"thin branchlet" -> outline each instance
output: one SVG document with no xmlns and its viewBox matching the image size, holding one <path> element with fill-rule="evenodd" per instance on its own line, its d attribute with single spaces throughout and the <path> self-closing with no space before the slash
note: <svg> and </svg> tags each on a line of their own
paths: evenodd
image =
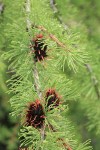
<svg viewBox="0 0 100 150">
<path fill-rule="evenodd" d="M 34 86 L 38 95 L 41 101 L 42 97 L 42 93 L 40 89 L 40 84 L 38 71 L 36 66 L 36 62 L 34 61 L 33 75 L 34 81 Z M 31 13 L 30 4 L 30 0 L 27 0 L 26 3 L 26 8 L 27 18 L 26 23 L 27 21 L 27 28 L 28 30 L 26 31 L 30 32 L 31 24 L 29 17 L 30 11 Z M 45 126 L 43 126 L 40 131 L 41 133 L 41 140 L 44 140 L 45 136 Z M 29 35 L 30 37 L 30 34 Z"/>
<path fill-rule="evenodd" d="M 50 5 L 53 10 L 53 12 L 57 14 L 56 17 L 57 17 L 58 21 L 62 24 L 65 30 L 69 27 L 62 21 L 62 19 L 60 15 L 58 15 L 59 13 L 58 9 L 57 9 L 55 0 L 50 0 Z"/>
<path fill-rule="evenodd" d="M 98 81 L 96 77 L 93 72 L 92 68 L 90 64 L 85 64 L 86 68 L 90 75 L 91 79 L 92 82 L 96 93 L 98 100 L 100 97 L 100 93 L 98 85 Z"/>
<path fill-rule="evenodd" d="M 51 39 L 55 42 L 61 47 L 69 52 L 70 52 L 72 51 L 68 49 L 66 45 L 59 40 L 56 36 L 51 33 L 49 33 L 49 32 L 45 27 L 41 26 L 39 26 L 32 24 L 32 28 L 36 28 L 39 29 L 47 34 L 49 37 Z"/>
<path fill-rule="evenodd" d="M 0 13 L 1 15 L 4 11 L 4 7 L 5 8 L 4 4 L 0 2 Z"/>
</svg>

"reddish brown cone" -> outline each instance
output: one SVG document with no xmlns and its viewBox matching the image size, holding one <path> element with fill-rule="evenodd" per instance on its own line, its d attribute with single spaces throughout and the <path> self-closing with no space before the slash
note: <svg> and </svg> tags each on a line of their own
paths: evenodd
<svg viewBox="0 0 100 150">
<path fill-rule="evenodd" d="M 46 107 L 49 107 L 49 110 L 53 109 L 55 107 L 59 106 L 60 100 L 60 98 L 54 89 L 49 89 L 46 93 L 46 98 L 45 96 L 46 102 Z"/>
<path fill-rule="evenodd" d="M 41 105 L 39 100 L 36 100 L 36 101 L 30 104 L 27 111 L 26 118 L 26 122 L 27 126 L 32 126 L 36 128 L 41 128 L 43 125 L 45 118 L 45 114 L 43 108 L 43 106 Z"/>
<path fill-rule="evenodd" d="M 33 48 L 34 56 L 34 58 L 35 62 L 44 60 L 45 57 L 47 57 L 47 45 L 45 45 L 44 41 L 43 36 L 44 35 L 40 34 L 36 36 L 36 38 L 31 41 L 31 46 L 29 47 Z"/>
</svg>

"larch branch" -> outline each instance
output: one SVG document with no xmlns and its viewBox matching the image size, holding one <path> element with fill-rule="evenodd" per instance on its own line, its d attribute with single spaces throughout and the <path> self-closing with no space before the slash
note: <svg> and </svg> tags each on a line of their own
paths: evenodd
<svg viewBox="0 0 100 150">
<path fill-rule="evenodd" d="M 39 76 L 38 70 L 36 66 L 36 62 L 34 60 L 33 74 L 34 82 L 34 86 L 37 93 L 40 99 L 41 101 L 42 99 L 42 93 L 40 89 L 40 85 Z M 31 24 L 29 17 L 31 11 L 30 6 L 30 0 L 26 0 L 26 6 L 27 20 L 26 19 L 27 25 L 27 31 L 30 32 Z M 41 140 L 43 141 L 45 137 L 45 127 L 43 126 L 40 131 L 41 135 Z M 29 35 L 30 37 L 30 34 Z"/>
</svg>

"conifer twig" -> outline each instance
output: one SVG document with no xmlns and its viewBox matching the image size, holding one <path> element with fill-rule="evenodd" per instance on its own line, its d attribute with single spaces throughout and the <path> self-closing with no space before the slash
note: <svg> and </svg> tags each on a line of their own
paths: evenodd
<svg viewBox="0 0 100 150">
<path fill-rule="evenodd" d="M 58 11 L 55 5 L 55 0 L 50 0 L 50 3 L 51 7 L 54 11 L 54 13 L 58 12 Z"/>
<path fill-rule="evenodd" d="M 32 26 L 33 29 L 34 27 L 40 29 L 42 31 L 47 33 L 50 38 L 54 41 L 61 47 L 65 49 L 67 49 L 67 51 L 69 51 L 70 53 L 70 51 L 66 46 L 64 43 L 60 42 L 58 38 L 54 35 L 53 34 L 48 32 L 48 31 L 45 27 L 41 26 L 33 25 Z"/>
<path fill-rule="evenodd" d="M 34 86 L 37 93 L 41 101 L 42 97 L 42 93 L 40 89 L 40 84 L 38 71 L 36 65 L 35 60 L 34 63 L 33 73 L 34 79 Z"/>
<path fill-rule="evenodd" d="M 56 4 L 55 0 L 50 0 L 50 4 L 52 9 L 53 9 L 54 13 L 57 13 L 58 14 L 59 12 L 56 6 Z M 60 16 L 60 15 L 56 15 L 56 16 L 58 20 L 63 26 L 65 30 L 69 27 L 63 22 L 61 17 Z"/>
<path fill-rule="evenodd" d="M 4 4 L 0 2 L 0 14 L 2 14 L 4 10 Z"/>
<path fill-rule="evenodd" d="M 90 74 L 91 78 L 91 80 L 95 89 L 96 94 L 99 100 L 100 97 L 100 94 L 98 86 L 98 81 L 96 77 L 93 73 L 93 72 L 92 68 L 90 64 L 85 64 L 85 65 L 87 69 Z"/>
<path fill-rule="evenodd" d="M 41 101 L 42 97 L 42 94 L 40 88 L 39 74 L 36 66 L 36 62 L 34 61 L 33 75 L 34 81 L 34 86 L 38 95 Z M 29 20 L 29 15 L 31 10 L 30 9 L 30 0 L 26 0 L 26 7 L 27 17 L 27 21 L 26 19 L 27 23 L 27 25 L 28 33 L 30 31 L 31 25 L 30 18 Z M 43 126 L 40 131 L 41 135 L 41 140 L 44 140 L 45 136 L 45 126 Z M 29 35 L 30 37 L 30 34 Z"/>
</svg>

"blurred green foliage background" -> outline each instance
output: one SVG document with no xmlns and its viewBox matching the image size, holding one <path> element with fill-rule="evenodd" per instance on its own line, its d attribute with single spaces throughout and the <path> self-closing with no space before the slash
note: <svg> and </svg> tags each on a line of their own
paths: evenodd
<svg viewBox="0 0 100 150">
<path fill-rule="evenodd" d="M 8 88 L 6 82 L 9 79 L 10 75 L 9 73 L 8 75 L 8 62 L 4 62 L 1 57 L 2 53 L 7 50 L 7 40 L 5 38 L 4 32 L 6 24 L 6 15 L 4 14 L 4 10 L 5 10 L 7 6 L 6 5 L 3 1 L 0 1 L 0 150 L 15 150 L 19 149 L 17 147 L 17 128 L 18 128 L 17 124 L 15 120 L 11 118 L 10 114 L 11 110 L 9 102 L 10 95 L 7 94 Z"/>
<path fill-rule="evenodd" d="M 58 9 L 58 14 L 62 19 L 62 20 L 68 27 L 73 29 L 76 32 L 80 32 L 81 37 L 82 36 L 87 36 L 86 37 L 89 42 L 93 41 L 100 51 L 100 1 L 98 0 L 55 0 L 57 9 Z M 9 79 L 10 75 L 9 73 L 8 75 L 8 63 L 3 61 L 0 56 L 0 150 L 17 150 L 17 144 L 18 146 L 17 138 L 18 122 L 12 119 L 10 115 L 9 114 L 11 111 L 10 104 L 9 106 L 9 101 L 10 95 L 6 94 L 8 89 L 6 83 L 7 79 Z M 84 111 L 80 108 L 80 104 L 77 102 L 72 102 L 71 101 L 69 114 L 71 115 L 71 119 L 75 122 L 75 126 L 78 133 L 80 130 L 80 132 L 82 136 L 82 140 L 91 139 L 92 139 L 92 144 L 94 148 L 94 150 L 99 150 L 100 148 L 100 137 L 99 135 L 95 135 L 95 129 L 90 132 L 87 129 L 84 125 L 85 124 L 87 120 L 86 116 L 84 116 Z M 6 14 L 4 14 L 4 12 L 7 7 L 7 6 L 2 0 L 0 3 L 0 55 L 4 52 L 2 51 L 7 51 L 7 42 L 5 38 L 4 32 L 6 24 Z M 99 65 L 97 72 L 97 76 L 99 76 L 100 76 L 100 74 L 98 75 Z M 95 56 L 94 61 L 96 58 Z M 4 7 L 1 6 L 3 5 Z M 94 51 L 93 54 L 94 56 Z M 99 61 L 100 63 L 100 58 Z M 84 35 L 83 34 L 84 31 Z"/>
</svg>

